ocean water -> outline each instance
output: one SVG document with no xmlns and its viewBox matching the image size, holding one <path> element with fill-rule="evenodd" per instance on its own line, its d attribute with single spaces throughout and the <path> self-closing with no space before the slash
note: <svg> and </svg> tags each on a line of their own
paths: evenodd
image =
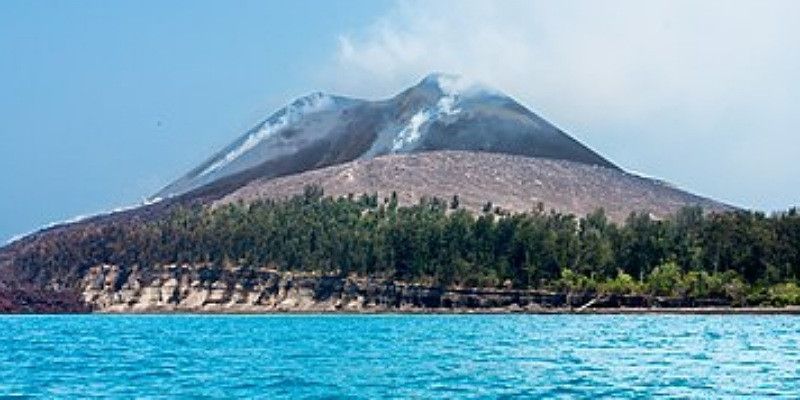
<svg viewBox="0 0 800 400">
<path fill-rule="evenodd" d="M 800 318 L 788 316 L 699 316 L 441 315 L 163 316 L 125 316 L 84 315 L 78 316 L 0 316 L 0 398 L 318 398 L 323 399 L 436 398 L 758 398 L 800 398 Z"/>
</svg>

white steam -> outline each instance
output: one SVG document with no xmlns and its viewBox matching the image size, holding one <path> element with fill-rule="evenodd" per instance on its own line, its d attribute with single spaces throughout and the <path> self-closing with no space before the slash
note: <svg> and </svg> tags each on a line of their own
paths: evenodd
<svg viewBox="0 0 800 400">
<path fill-rule="evenodd" d="M 235 160 L 248 151 L 255 147 L 264 140 L 290 125 L 298 121 L 305 115 L 326 109 L 333 105 L 333 101 L 331 97 L 322 93 L 315 93 L 300 99 L 285 108 L 283 114 L 275 121 L 271 123 L 266 123 L 262 128 L 248 136 L 243 143 L 227 153 L 221 158 L 210 165 L 201 172 L 198 176 L 203 176 L 216 171 Z"/>
<path fill-rule="evenodd" d="M 740 0 L 625 0 L 553 2 L 536 0 L 488 2 L 464 0 L 435 2 L 412 0 L 399 2 L 370 25 L 341 35 L 329 70 L 324 73 L 327 86 L 337 91 L 376 98 L 387 97 L 436 70 L 470 77 L 500 89 L 577 138 L 623 166 L 668 178 L 681 186 L 742 205 L 775 208 L 784 207 L 800 198 L 800 179 L 792 150 L 800 147 L 800 108 L 800 81 L 795 76 L 800 67 L 800 2 L 791 0 L 744 1 Z M 465 83 L 442 76 L 441 86 L 444 91 L 464 94 Z"/>
</svg>

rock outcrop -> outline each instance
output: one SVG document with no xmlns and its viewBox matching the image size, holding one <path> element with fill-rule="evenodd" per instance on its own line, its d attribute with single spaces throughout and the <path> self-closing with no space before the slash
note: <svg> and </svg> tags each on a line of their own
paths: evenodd
<svg viewBox="0 0 800 400">
<path fill-rule="evenodd" d="M 86 310 L 109 313 L 157 313 L 180 312 L 207 313 L 350 312 L 355 313 L 408 312 L 536 312 L 593 311 L 580 307 L 590 305 L 593 310 L 626 308 L 630 309 L 729 306 L 731 302 L 721 299 L 700 300 L 683 298 L 654 298 L 642 296 L 600 296 L 590 293 L 569 294 L 527 290 L 480 288 L 444 288 L 410 284 L 375 278 L 324 276 L 307 273 L 281 272 L 269 269 L 225 268 L 208 265 L 167 265 L 145 270 L 137 268 L 126 269 L 115 265 L 101 265 L 90 269 L 82 282 L 81 292 Z"/>
<path fill-rule="evenodd" d="M 380 279 L 303 274 L 264 269 L 237 268 L 227 269 L 210 266 L 170 265 L 145 270 L 137 268 L 125 269 L 115 265 L 101 265 L 90 269 L 82 282 L 83 300 L 96 312 L 226 312 L 231 313 L 262 312 L 351 312 L 492 310 L 519 311 L 568 306 L 570 300 L 566 295 L 531 291 L 496 289 L 446 289 L 394 282 Z M 577 305 L 581 299 L 574 299 Z"/>
</svg>

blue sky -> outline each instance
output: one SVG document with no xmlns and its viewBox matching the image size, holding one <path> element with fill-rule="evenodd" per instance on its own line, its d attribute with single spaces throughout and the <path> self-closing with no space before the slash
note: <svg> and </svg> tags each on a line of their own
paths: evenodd
<svg viewBox="0 0 800 400">
<path fill-rule="evenodd" d="M 800 145 L 800 80 L 796 79 L 800 64 L 800 3 L 791 1 L 681 1 L 533 2 L 303 1 L 281 2 L 249 1 L 0 1 L 0 181 L 4 185 L 0 202 L 0 239 L 35 229 L 45 224 L 139 202 L 240 135 L 247 128 L 297 96 L 318 90 L 371 98 L 387 97 L 432 71 L 456 72 L 502 89 L 623 167 L 659 177 L 696 192 L 745 207 L 776 211 L 800 203 L 800 168 L 795 161 Z"/>
</svg>

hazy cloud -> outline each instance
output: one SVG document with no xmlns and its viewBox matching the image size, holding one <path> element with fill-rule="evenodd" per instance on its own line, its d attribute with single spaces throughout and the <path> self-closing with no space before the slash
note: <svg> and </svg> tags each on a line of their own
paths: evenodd
<svg viewBox="0 0 800 400">
<path fill-rule="evenodd" d="M 407 1 L 398 3 L 385 15 L 363 29 L 343 33 L 324 79 L 331 90 L 347 94 L 370 97 L 387 97 L 432 71 L 460 73 L 503 90 L 623 166 L 666 178 L 680 185 L 736 204 L 772 209 L 800 203 L 800 170 L 794 161 L 800 145 L 800 82 L 797 77 L 800 66 L 800 1 L 592 1 L 552 2 L 506 1 L 494 3 L 471 1 L 436 2 Z"/>
</svg>

